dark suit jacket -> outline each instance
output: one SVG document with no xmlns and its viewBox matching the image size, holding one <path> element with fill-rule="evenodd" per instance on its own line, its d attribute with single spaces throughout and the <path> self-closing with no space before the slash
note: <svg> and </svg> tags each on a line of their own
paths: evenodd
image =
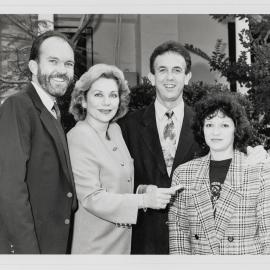
<svg viewBox="0 0 270 270">
<path fill-rule="evenodd" d="M 124 137 L 131 155 L 134 160 L 135 174 L 134 183 L 135 192 L 139 184 L 151 185 L 149 184 L 167 188 L 171 186 L 171 178 L 168 176 L 157 129 L 154 104 L 153 103 L 144 109 L 129 114 L 124 118 L 119 121 Z M 169 240 L 167 220 L 168 220 L 168 208 L 164 210 L 155 210 L 149 209 L 145 212 L 141 210 L 138 217 L 137 224 L 133 227 L 132 240 L 132 254 L 169 254 Z M 193 134 L 190 127 L 192 112 L 190 108 L 185 105 L 183 123 L 176 153 L 172 170 L 173 171 L 178 165 L 193 159 L 194 155 L 198 150 L 198 147 L 193 138 Z"/>
<path fill-rule="evenodd" d="M 67 252 L 69 248 L 69 239 L 73 213 L 77 206 L 74 184 L 65 136 L 60 125 L 48 111 L 43 104 L 31 83 L 26 90 L 7 99 L 0 108 L 0 253 L 47 253 L 62 254 Z"/>
</svg>

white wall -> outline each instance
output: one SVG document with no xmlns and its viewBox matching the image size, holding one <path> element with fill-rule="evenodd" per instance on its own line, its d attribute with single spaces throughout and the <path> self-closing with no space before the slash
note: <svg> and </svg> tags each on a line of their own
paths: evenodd
<svg viewBox="0 0 270 270">
<path fill-rule="evenodd" d="M 137 56 L 141 58 L 141 66 L 136 69 L 142 76 L 146 76 L 149 72 L 149 59 L 152 52 L 154 48 L 165 41 L 170 40 L 178 40 L 177 15 L 165 15 L 157 14 L 155 15 L 139 15 L 140 25 L 140 31 L 141 37 L 140 35 L 141 53 Z"/>
<path fill-rule="evenodd" d="M 182 14 L 178 16 L 178 21 L 179 41 L 184 44 L 185 43 L 193 44 L 194 46 L 199 48 L 210 56 L 214 49 L 217 39 L 222 39 L 227 45 L 225 53 L 228 55 L 228 33 L 227 24 L 223 24 L 219 23 L 206 14 Z M 212 83 L 216 80 L 225 83 L 225 79 L 220 77 L 218 73 L 209 71 L 210 68 L 208 62 L 195 54 L 191 54 L 192 58 L 192 73 L 193 75 L 191 81 L 197 81 L 201 80 L 205 82 Z"/>
<path fill-rule="evenodd" d="M 187 43 L 192 44 L 202 50 L 209 55 L 214 49 L 217 39 L 221 38 L 224 42 L 228 44 L 228 35 L 227 24 L 221 24 L 210 18 L 210 16 L 206 14 L 200 14 L 158 15 L 139 15 L 140 22 L 141 38 L 140 36 L 141 44 L 141 67 L 137 67 L 137 71 L 144 76 L 149 72 L 149 57 L 155 47 L 163 42 L 167 40 L 177 40 L 183 44 Z M 210 83 L 214 83 L 216 80 L 220 82 L 225 82 L 225 79 L 220 78 L 219 74 L 215 72 L 210 72 L 210 67 L 207 61 L 196 55 L 191 53 L 192 61 L 192 73 L 193 75 L 191 81 L 197 81 L 201 80 Z M 226 52 L 228 54 L 228 46 Z"/>
<path fill-rule="evenodd" d="M 94 43 L 94 63 L 100 63 L 102 62 L 110 64 L 115 64 L 115 49 L 117 32 L 116 19 L 116 15 L 104 15 L 101 23 L 99 27 L 95 32 L 93 37 Z M 135 30 L 137 19 L 137 15 L 122 15 L 122 21 L 120 35 L 120 49 L 119 47 L 120 55 L 120 62 L 119 69 L 131 71 L 136 71 L 136 53 L 135 46 L 136 42 L 135 38 Z"/>
<path fill-rule="evenodd" d="M 137 72 L 142 76 L 146 76 L 149 71 L 149 57 L 155 47 L 163 42 L 167 40 L 177 40 L 183 43 L 189 43 L 201 49 L 210 55 L 214 49 L 217 39 L 220 38 L 226 43 L 228 43 L 228 35 L 227 24 L 222 24 L 212 19 L 206 14 L 122 14 L 122 24 L 120 34 L 121 38 L 119 60 L 119 67 L 125 71 Z M 116 24 L 116 14 L 103 14 L 102 20 L 93 37 L 94 43 L 94 63 L 98 63 L 103 62 L 111 64 L 115 64 L 115 60 Z M 205 82 L 212 83 L 216 81 L 225 82 L 225 79 L 221 79 L 218 73 L 211 72 L 207 61 L 198 56 L 192 54 L 192 81 L 196 81 L 201 80 Z M 74 15 L 69 23 L 74 25 L 78 23 L 80 15 Z M 59 23 L 64 20 L 60 19 Z"/>
</svg>

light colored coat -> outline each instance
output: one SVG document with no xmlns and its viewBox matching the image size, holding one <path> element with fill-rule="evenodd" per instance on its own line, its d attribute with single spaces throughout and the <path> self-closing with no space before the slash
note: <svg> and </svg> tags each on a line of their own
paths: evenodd
<svg viewBox="0 0 270 270">
<path fill-rule="evenodd" d="M 220 197 L 217 203 L 216 217 L 214 220 L 212 203 L 210 199 L 211 195 L 209 177 L 209 169 L 210 155 L 188 162 L 178 167 L 175 171 L 173 176 L 172 185 L 182 184 L 186 189 L 176 196 L 173 201 L 169 211 L 169 238 L 170 254 L 207 254 L 230 255 L 255 254 L 270 254 L 270 163 L 260 163 L 254 166 L 250 166 L 246 165 L 246 155 L 234 150 L 234 156 L 221 191 Z"/>
<path fill-rule="evenodd" d="M 135 224 L 137 220 L 138 204 L 138 196 L 133 194 L 134 178 L 133 161 L 123 140 L 120 128 L 116 123 L 110 124 L 108 132 L 113 143 L 109 146 L 99 135 L 86 121 L 80 121 L 76 125 L 67 135 L 72 167 L 79 204 L 79 208 L 75 216 L 73 241 L 72 248 L 72 253 L 103 254 L 129 254 L 131 243 L 131 226 L 125 228 L 122 224 Z"/>
</svg>

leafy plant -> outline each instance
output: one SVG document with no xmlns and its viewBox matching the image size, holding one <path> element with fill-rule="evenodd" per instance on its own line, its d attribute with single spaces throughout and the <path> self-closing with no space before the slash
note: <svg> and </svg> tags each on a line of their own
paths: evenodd
<svg viewBox="0 0 270 270">
<path fill-rule="evenodd" d="M 254 128 L 254 135 L 257 139 L 257 141 L 263 144 L 268 150 L 270 147 L 270 105 L 270 42 L 270 14 L 256 15 L 232 15 L 220 15 L 216 14 L 211 17 L 219 22 L 226 22 L 234 20 L 236 18 L 248 21 L 251 29 L 243 29 L 239 34 L 239 39 L 246 51 L 242 51 L 236 62 L 231 61 L 224 52 L 224 44 L 222 40 L 218 39 L 214 50 L 211 56 L 209 56 L 199 49 L 190 47 L 192 46 L 186 43 L 186 48 L 207 60 L 210 66 L 210 70 L 219 71 L 222 77 L 226 77 L 229 82 L 233 84 L 237 82 L 246 87 L 249 88 L 247 98 L 251 103 L 252 108 L 250 118 L 251 123 Z M 252 61 L 251 65 L 247 64 L 247 53 L 251 54 Z"/>
<path fill-rule="evenodd" d="M 230 91 L 228 87 L 221 84 L 207 84 L 201 81 L 197 81 L 199 82 L 194 82 L 189 85 L 185 85 L 183 92 L 183 98 L 185 102 L 188 106 L 193 107 L 200 100 L 207 95 L 210 95 L 217 92 L 221 92 Z M 155 87 L 151 85 L 150 81 L 146 77 L 142 77 L 142 82 L 137 86 L 131 88 L 130 102 L 129 106 L 130 111 L 134 111 L 143 108 L 155 100 L 156 92 Z M 254 107 L 252 103 L 248 98 L 248 97 L 240 93 L 234 92 L 232 93 L 239 102 L 245 109 L 248 118 L 253 128 L 253 133 L 250 145 L 254 146 L 260 144 L 266 144 L 266 138 L 263 134 L 261 129 L 261 125 L 257 118 L 254 119 Z"/>
<path fill-rule="evenodd" d="M 48 29 L 49 21 L 43 20 L 38 20 L 38 15 L 0 15 L 0 24 L 2 25 L 3 29 L 1 33 L 1 57 L 2 71 L 0 75 L 0 99 L 21 90 L 29 81 L 31 75 L 28 69 L 28 63 L 29 55 L 32 43 L 35 37 L 38 35 L 39 29 Z M 75 58 L 76 62 L 75 69 L 75 81 L 87 69 L 85 62 L 80 60 L 86 58 L 86 48 L 82 47 L 78 44 L 79 39 L 84 37 L 83 33 L 87 27 L 91 26 L 94 32 L 100 24 L 100 22 L 102 15 L 94 14 L 89 14 L 85 15 L 82 15 L 75 33 L 68 36 L 75 45 Z"/>
</svg>

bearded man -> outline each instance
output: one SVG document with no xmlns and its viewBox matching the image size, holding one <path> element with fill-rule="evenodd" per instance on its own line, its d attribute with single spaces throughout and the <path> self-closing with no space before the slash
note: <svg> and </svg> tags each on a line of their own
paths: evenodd
<svg viewBox="0 0 270 270">
<path fill-rule="evenodd" d="M 73 214 L 77 206 L 77 202 L 66 139 L 61 125 L 59 109 L 56 102 L 56 98 L 63 95 L 72 81 L 74 73 L 74 53 L 72 44 L 63 34 L 53 31 L 49 31 L 35 38 L 30 53 L 29 68 L 32 74 L 32 81 L 25 89 L 7 99 L 0 107 L 0 240 L 0 253 L 27 254 L 41 253 L 46 254 L 64 254 L 70 252 L 70 243 L 73 219 Z"/>
</svg>

